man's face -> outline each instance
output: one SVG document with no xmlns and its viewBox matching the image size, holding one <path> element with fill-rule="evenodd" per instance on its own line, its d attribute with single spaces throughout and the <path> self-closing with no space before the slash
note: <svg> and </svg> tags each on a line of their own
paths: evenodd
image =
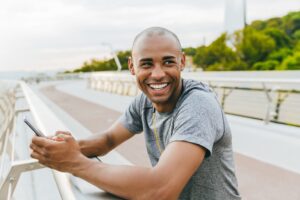
<svg viewBox="0 0 300 200">
<path fill-rule="evenodd" d="M 181 71 L 184 67 L 185 63 L 185 58 L 174 38 L 168 35 L 153 35 L 155 36 L 144 37 L 138 40 L 133 49 L 132 55 L 133 57 L 129 61 L 129 66 L 131 73 L 136 75 L 137 83 L 139 87 L 155 105 L 162 106 L 171 106 L 176 104 L 176 101 L 180 94 L 181 88 Z"/>
</svg>

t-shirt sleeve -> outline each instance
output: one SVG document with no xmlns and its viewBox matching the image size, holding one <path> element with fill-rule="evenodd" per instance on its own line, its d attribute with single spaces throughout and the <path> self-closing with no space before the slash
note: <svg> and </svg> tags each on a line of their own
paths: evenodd
<svg viewBox="0 0 300 200">
<path fill-rule="evenodd" d="M 177 141 L 184 141 L 199 145 L 206 149 L 206 157 L 211 155 L 214 143 L 223 136 L 223 120 L 222 111 L 219 104 L 213 94 L 201 91 L 197 91 L 190 94 L 183 102 L 178 111 L 174 124 L 174 131 L 171 138 L 170 137 L 170 142 Z"/>
<path fill-rule="evenodd" d="M 136 96 L 134 99 L 121 116 L 118 120 L 120 123 L 132 133 L 134 134 L 139 133 L 141 133 L 143 129 L 142 127 L 141 112 L 141 105 L 140 107 L 141 101 L 141 95 Z"/>
</svg>

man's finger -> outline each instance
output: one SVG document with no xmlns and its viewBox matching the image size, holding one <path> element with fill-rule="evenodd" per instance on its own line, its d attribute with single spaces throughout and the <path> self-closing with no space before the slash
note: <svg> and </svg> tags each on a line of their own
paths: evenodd
<svg viewBox="0 0 300 200">
<path fill-rule="evenodd" d="M 65 136 L 64 138 L 65 142 L 71 142 L 75 141 L 74 137 L 72 136 Z"/>
<path fill-rule="evenodd" d="M 32 143 L 40 147 L 43 147 L 49 144 L 53 143 L 53 141 L 47 138 L 35 136 L 32 138 Z"/>
<path fill-rule="evenodd" d="M 55 136 L 56 134 L 56 136 L 61 134 L 64 135 L 71 135 L 71 133 L 67 131 L 56 131 Z"/>
<path fill-rule="evenodd" d="M 32 150 L 33 151 L 38 152 L 36 153 L 42 154 L 42 152 L 41 148 L 36 145 L 32 143 L 31 142 L 30 147 Z"/>
</svg>

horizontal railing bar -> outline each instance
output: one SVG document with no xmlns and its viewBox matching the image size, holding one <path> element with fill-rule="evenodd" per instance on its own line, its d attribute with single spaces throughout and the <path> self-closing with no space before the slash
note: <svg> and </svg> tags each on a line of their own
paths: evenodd
<svg viewBox="0 0 300 200">
<path fill-rule="evenodd" d="M 63 124 L 54 114 L 24 82 L 21 82 L 21 85 L 32 115 L 35 120 L 36 124 L 41 131 L 46 135 L 49 135 L 49 133 L 54 133 L 54 129 L 67 130 L 67 129 Z M 63 200 L 71 200 L 76 199 L 74 193 L 73 193 L 71 184 L 69 179 L 68 174 L 56 171 L 57 170 L 52 170 L 55 180 L 59 190 L 61 196 Z M 55 124 L 55 127 L 52 125 Z"/>
</svg>

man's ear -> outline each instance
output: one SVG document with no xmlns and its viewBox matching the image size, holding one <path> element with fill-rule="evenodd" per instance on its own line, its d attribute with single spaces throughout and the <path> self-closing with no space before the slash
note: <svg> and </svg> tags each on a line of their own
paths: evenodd
<svg viewBox="0 0 300 200">
<path fill-rule="evenodd" d="M 181 57 L 180 70 L 183 71 L 184 70 L 186 62 L 186 57 L 184 52 L 183 51 Z"/>
<path fill-rule="evenodd" d="M 128 60 L 128 67 L 132 75 L 135 75 L 134 64 L 133 66 L 133 61 L 132 57 L 129 57 Z"/>
</svg>

